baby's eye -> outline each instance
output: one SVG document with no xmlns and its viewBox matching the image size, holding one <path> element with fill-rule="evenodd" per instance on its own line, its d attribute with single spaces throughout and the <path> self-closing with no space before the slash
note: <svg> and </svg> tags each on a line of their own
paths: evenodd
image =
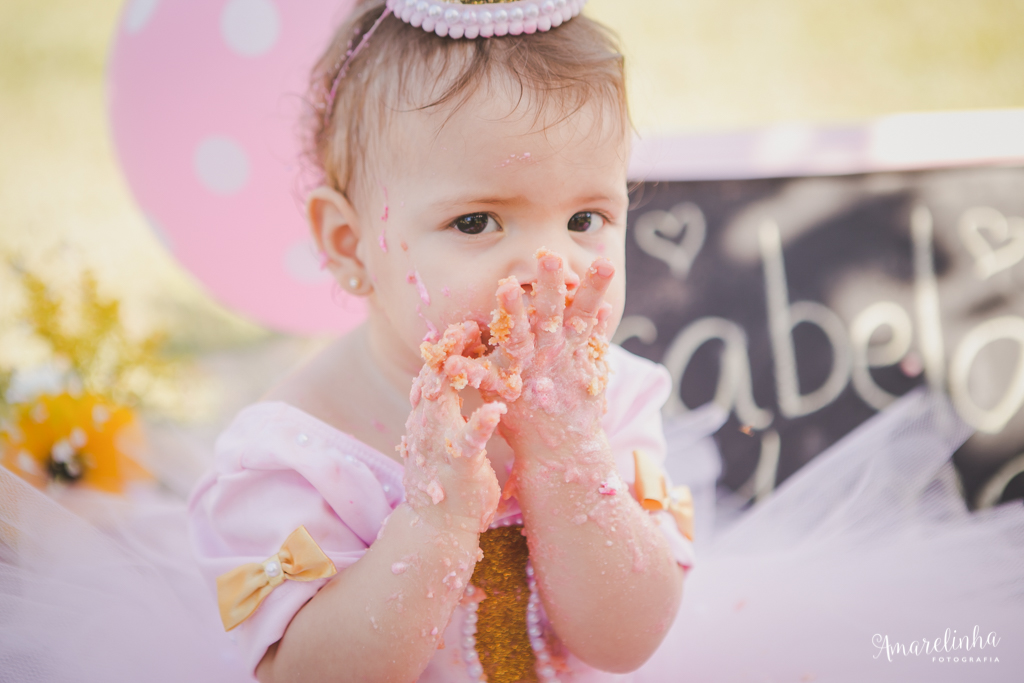
<svg viewBox="0 0 1024 683">
<path fill-rule="evenodd" d="M 575 232 L 591 232 L 599 230 L 604 224 L 604 218 L 599 214 L 592 212 L 579 212 L 572 216 L 568 222 L 568 230 Z"/>
<path fill-rule="evenodd" d="M 454 220 L 451 225 L 464 234 L 476 235 L 494 231 L 500 229 L 500 227 L 491 215 L 484 213 L 476 213 L 462 216 Z"/>
</svg>

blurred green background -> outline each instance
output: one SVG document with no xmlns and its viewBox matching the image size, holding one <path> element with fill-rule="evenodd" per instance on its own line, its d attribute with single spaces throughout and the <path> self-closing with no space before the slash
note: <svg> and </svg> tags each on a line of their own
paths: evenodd
<svg viewBox="0 0 1024 683">
<path fill-rule="evenodd" d="M 1024 106 L 1024 0 L 647 0 L 591 0 L 587 12 L 618 30 L 627 52 L 634 119 L 642 135 L 742 128 L 793 120 L 826 123 L 857 121 L 894 112 Z M 114 157 L 105 110 L 105 61 L 122 0 L 0 0 L 0 253 L 15 256 L 56 283 L 83 264 L 95 270 L 105 292 L 123 298 L 128 325 L 139 328 L 168 327 L 178 348 L 201 353 L 268 339 L 263 330 L 220 309 L 164 251 L 148 229 L 129 194 Z M 19 301 L 9 272 L 0 272 L 0 363 L 13 361 L 30 347 L 19 343 L 13 319 Z"/>
</svg>

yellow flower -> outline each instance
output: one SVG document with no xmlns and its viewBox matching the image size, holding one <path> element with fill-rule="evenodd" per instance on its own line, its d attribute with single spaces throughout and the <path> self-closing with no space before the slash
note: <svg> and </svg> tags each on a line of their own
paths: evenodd
<svg viewBox="0 0 1024 683">
<path fill-rule="evenodd" d="M 95 394 L 85 393 L 75 396 L 67 392 L 57 395 L 45 395 L 15 407 L 12 423 L 0 430 L 0 463 L 37 487 L 45 487 L 51 480 L 80 484 L 111 493 L 120 493 L 127 482 L 150 477 L 149 473 L 128 455 L 141 444 L 141 432 L 133 411 L 125 407 L 113 404 Z"/>
</svg>

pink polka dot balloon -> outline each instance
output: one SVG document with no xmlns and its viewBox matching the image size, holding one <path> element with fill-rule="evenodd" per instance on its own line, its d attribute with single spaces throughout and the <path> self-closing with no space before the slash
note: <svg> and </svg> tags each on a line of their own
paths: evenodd
<svg viewBox="0 0 1024 683">
<path fill-rule="evenodd" d="M 309 72 L 333 32 L 356 3 L 348 0 L 129 0 L 123 11 L 110 65 L 110 108 L 116 146 L 131 189 L 155 232 L 169 249 L 222 303 L 271 327 L 297 333 L 345 332 L 365 316 L 364 302 L 341 291 L 320 264 L 305 222 L 301 177 L 299 124 Z"/>
</svg>

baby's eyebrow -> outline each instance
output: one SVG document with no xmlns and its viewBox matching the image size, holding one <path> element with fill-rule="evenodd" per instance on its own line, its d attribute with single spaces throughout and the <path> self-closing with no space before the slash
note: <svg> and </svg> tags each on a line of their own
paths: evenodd
<svg viewBox="0 0 1024 683">
<path fill-rule="evenodd" d="M 455 196 L 442 198 L 432 203 L 430 208 L 442 209 L 447 208 L 453 205 L 474 205 L 497 206 L 508 206 L 523 202 L 525 198 L 522 196 L 498 197 L 496 196 L 492 197 L 475 195 L 457 195 Z"/>
<path fill-rule="evenodd" d="M 508 206 L 526 203 L 529 199 L 523 195 L 499 196 L 483 196 L 466 194 L 443 198 L 433 202 L 430 206 L 435 209 L 445 209 L 455 205 L 500 206 Z M 604 203 L 618 204 L 628 201 L 628 195 L 624 192 L 619 193 L 615 192 L 608 193 L 598 192 L 593 194 L 572 198 L 566 201 L 567 205 L 582 207 L 593 204 Z"/>
<path fill-rule="evenodd" d="M 628 195 L 624 192 L 620 193 L 599 193 L 578 197 L 574 199 L 574 203 L 586 205 L 587 204 L 605 202 L 612 202 L 610 203 L 620 202 L 628 198 Z"/>
</svg>

